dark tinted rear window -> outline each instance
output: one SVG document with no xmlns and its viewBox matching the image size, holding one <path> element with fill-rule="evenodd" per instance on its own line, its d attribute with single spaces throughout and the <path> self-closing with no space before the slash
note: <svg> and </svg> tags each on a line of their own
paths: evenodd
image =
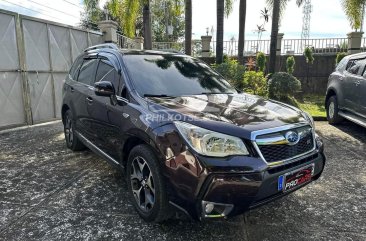
<svg viewBox="0 0 366 241">
<path fill-rule="evenodd" d="M 77 78 L 79 71 L 81 65 L 83 61 L 83 59 L 80 55 L 74 62 L 70 70 L 69 74 L 71 79 L 76 80 L 77 80 Z"/>
<path fill-rule="evenodd" d="M 203 63 L 187 56 L 165 55 L 125 55 L 124 60 L 126 66 L 130 77 L 137 91 L 142 96 L 147 95 L 165 95 L 172 96 L 195 95 L 206 93 L 236 93 L 235 89 L 219 75 L 210 68 L 210 67 Z"/>
</svg>

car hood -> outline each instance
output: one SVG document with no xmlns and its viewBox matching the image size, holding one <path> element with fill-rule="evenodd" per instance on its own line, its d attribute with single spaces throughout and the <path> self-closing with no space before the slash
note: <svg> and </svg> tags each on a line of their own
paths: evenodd
<svg viewBox="0 0 366 241">
<path fill-rule="evenodd" d="M 209 129 L 236 135 L 242 135 L 246 137 L 250 137 L 250 132 L 260 130 L 272 128 L 296 123 L 307 122 L 300 110 L 294 107 L 275 101 L 244 93 L 242 94 L 221 94 L 199 95 L 186 96 L 173 98 L 149 98 L 149 110 L 157 114 L 162 114 L 170 120 L 184 121 Z"/>
</svg>

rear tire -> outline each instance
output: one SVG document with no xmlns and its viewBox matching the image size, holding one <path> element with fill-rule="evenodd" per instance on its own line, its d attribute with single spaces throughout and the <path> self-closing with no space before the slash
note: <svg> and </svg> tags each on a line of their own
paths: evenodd
<svg viewBox="0 0 366 241">
<path fill-rule="evenodd" d="M 147 222 L 153 222 L 158 223 L 170 218 L 171 212 L 166 189 L 161 172 L 161 168 L 156 157 L 156 156 L 149 146 L 145 145 L 138 145 L 132 149 L 129 155 L 127 165 L 126 179 L 129 193 L 134 206 L 139 215 Z"/>
<path fill-rule="evenodd" d="M 74 123 L 71 110 L 67 110 L 64 116 L 64 122 L 63 120 L 64 126 L 64 132 L 65 136 L 66 146 L 73 151 L 77 151 L 84 150 L 85 148 L 84 144 L 79 140 L 75 132 L 74 125 Z"/>
<path fill-rule="evenodd" d="M 342 118 L 339 114 L 339 111 L 337 97 L 334 95 L 328 99 L 326 107 L 327 115 L 327 119 L 329 123 L 333 125 L 338 124 L 343 121 L 343 116 Z"/>
</svg>

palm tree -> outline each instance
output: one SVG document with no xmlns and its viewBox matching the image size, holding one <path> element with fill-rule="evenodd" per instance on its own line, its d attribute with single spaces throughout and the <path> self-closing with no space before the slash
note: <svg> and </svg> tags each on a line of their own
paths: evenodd
<svg viewBox="0 0 366 241">
<path fill-rule="evenodd" d="M 187 55 L 191 55 L 192 53 L 192 0 L 185 0 L 185 52 Z"/>
<path fill-rule="evenodd" d="M 279 28 L 280 18 L 284 12 L 288 0 L 266 0 L 270 10 L 272 10 L 272 26 L 271 33 L 270 52 L 269 69 L 269 73 L 273 73 L 275 72 L 276 64 L 276 55 L 277 43 L 277 39 Z M 296 0 L 296 4 L 300 7 L 304 2 L 304 0 Z"/>
<path fill-rule="evenodd" d="M 246 15 L 246 0 L 240 0 L 239 7 L 239 30 L 238 49 L 238 59 L 239 63 L 243 65 L 244 63 L 244 56 L 243 56 L 245 40 L 245 33 Z"/>
<path fill-rule="evenodd" d="M 216 41 L 217 41 L 216 46 L 216 62 L 217 64 L 221 64 L 223 61 L 223 44 L 224 24 L 224 0 L 217 0 L 217 22 Z"/>
<path fill-rule="evenodd" d="M 352 28 L 356 30 L 356 31 L 362 28 L 363 19 L 364 15 L 364 11 L 366 3 L 366 0 L 341 0 L 342 6 L 349 21 Z"/>
<path fill-rule="evenodd" d="M 217 22 L 216 41 L 217 41 L 216 46 L 216 63 L 220 65 L 223 61 L 223 46 L 224 26 L 224 17 L 228 17 L 232 11 L 233 9 L 233 0 L 217 0 Z"/>
<path fill-rule="evenodd" d="M 144 49 L 151 50 L 152 48 L 152 44 L 151 17 L 150 4 L 150 0 L 143 0 L 143 20 L 144 38 Z"/>
</svg>

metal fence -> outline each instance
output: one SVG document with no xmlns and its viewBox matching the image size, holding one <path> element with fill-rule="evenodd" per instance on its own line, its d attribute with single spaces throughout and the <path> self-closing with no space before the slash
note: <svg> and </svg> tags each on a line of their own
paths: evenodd
<svg viewBox="0 0 366 241">
<path fill-rule="evenodd" d="M 327 38 L 325 39 L 310 39 L 306 40 L 298 39 L 283 39 L 281 49 L 281 54 L 286 55 L 302 55 L 306 47 L 312 48 L 314 54 L 332 54 L 340 52 L 347 52 L 348 44 L 348 38 Z"/>
<path fill-rule="evenodd" d="M 120 48 L 131 49 L 133 49 L 135 45 L 135 44 L 134 40 L 122 35 L 123 34 L 117 33 L 117 43 Z"/>
<path fill-rule="evenodd" d="M 72 63 L 79 54 L 88 46 L 97 44 L 102 42 L 102 33 L 90 32 L 64 25 L 26 16 L 20 15 L 16 13 L 0 10 L 0 51 L 2 54 L 0 60 L 0 128 L 5 126 L 31 124 L 51 120 L 56 118 L 60 118 L 61 100 L 61 94 L 63 81 Z"/>
<path fill-rule="evenodd" d="M 182 53 L 185 53 L 185 45 L 184 41 L 182 42 L 153 42 L 152 45 L 152 49 L 155 50 L 162 50 L 169 51 L 174 50 L 178 51 Z M 200 40 L 192 40 L 192 56 L 198 57 L 201 56 L 202 50 L 202 41 Z"/>
<path fill-rule="evenodd" d="M 310 47 L 315 54 L 333 54 L 339 52 L 347 52 L 348 44 L 348 38 L 327 38 L 323 39 L 310 39 L 306 40 L 298 39 L 283 39 L 281 45 L 281 55 L 302 55 L 306 47 Z M 270 49 L 270 40 L 246 40 L 244 46 L 244 56 L 250 56 L 254 55 L 259 52 L 262 52 L 269 55 Z M 224 41 L 223 44 L 224 54 L 231 56 L 236 56 L 238 52 L 238 41 Z M 211 51 L 212 55 L 215 55 L 217 42 L 212 40 L 211 45 Z M 364 37 L 363 42 L 364 49 L 366 47 L 366 41 Z"/>
</svg>

